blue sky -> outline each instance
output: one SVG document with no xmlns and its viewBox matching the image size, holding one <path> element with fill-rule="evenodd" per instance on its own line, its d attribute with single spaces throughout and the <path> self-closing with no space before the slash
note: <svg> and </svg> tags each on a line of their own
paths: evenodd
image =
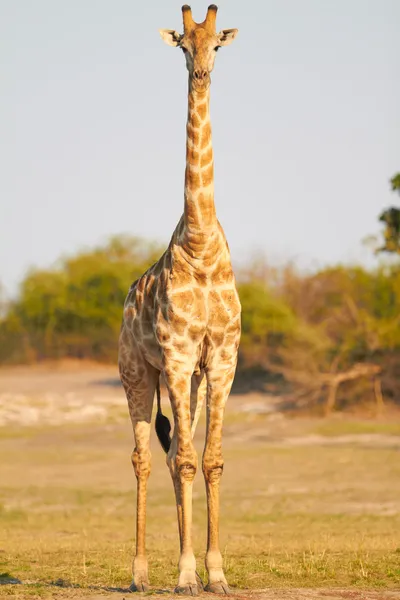
<svg viewBox="0 0 400 600">
<path fill-rule="evenodd" d="M 340 261 L 373 263 L 370 252 L 360 242 L 365 236 L 378 231 L 377 214 L 396 199 L 389 189 L 389 178 L 400 169 L 400 1 L 394 0 L 271 0 L 255 3 L 221 0 L 217 25 L 221 28 L 239 27 L 236 42 L 218 53 L 211 92 L 211 105 L 216 168 L 216 201 L 218 215 L 224 227 L 236 265 L 261 251 L 272 262 L 294 259 L 307 268 Z M 167 243 L 182 212 L 187 92 L 187 75 L 181 51 L 164 45 L 158 35 L 158 28 L 181 29 L 181 4 L 169 1 L 135 2 L 131 0 L 19 0 L 15 2 L 0 0 L 1 103 L 0 118 L 0 158 L 3 169 L 0 181 L 0 280 L 12 294 L 29 265 L 49 266 L 61 255 L 101 242 L 110 234 L 127 232 Z M 192 1 L 194 20 L 203 21 L 208 2 Z"/>
</svg>

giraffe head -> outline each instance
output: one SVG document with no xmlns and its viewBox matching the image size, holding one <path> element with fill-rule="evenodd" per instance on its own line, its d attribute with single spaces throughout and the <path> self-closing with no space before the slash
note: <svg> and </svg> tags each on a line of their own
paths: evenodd
<svg viewBox="0 0 400 600">
<path fill-rule="evenodd" d="M 234 39 L 238 33 L 238 29 L 225 29 L 218 33 L 216 31 L 216 24 L 217 6 L 213 5 L 209 6 L 206 18 L 202 23 L 195 23 L 192 17 L 191 8 L 187 5 L 182 6 L 184 33 L 180 34 L 173 30 L 160 30 L 161 38 L 169 45 L 181 48 L 185 55 L 187 68 L 189 72 L 189 78 L 190 86 L 199 92 L 207 90 L 211 82 L 210 74 L 213 69 L 216 55 L 219 48 L 230 44 Z"/>
</svg>

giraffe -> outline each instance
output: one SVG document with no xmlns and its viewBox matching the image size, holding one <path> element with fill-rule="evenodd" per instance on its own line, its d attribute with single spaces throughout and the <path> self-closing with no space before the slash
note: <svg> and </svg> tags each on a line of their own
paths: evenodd
<svg viewBox="0 0 400 600">
<path fill-rule="evenodd" d="M 175 493 L 180 544 L 179 577 L 175 593 L 197 595 L 201 584 L 196 572 L 196 562 L 192 546 L 192 487 L 198 464 L 197 455 L 192 441 L 202 406 L 206 402 L 206 437 L 202 460 L 202 467 L 206 487 L 208 520 L 205 564 L 208 576 L 206 590 L 215 593 L 230 593 L 224 573 L 219 543 L 219 485 L 223 469 L 222 432 L 224 409 L 235 374 L 240 336 L 240 304 L 226 238 L 216 215 L 214 200 L 214 169 L 209 108 L 210 76 L 218 49 L 231 43 L 238 33 L 238 29 L 228 29 L 216 32 L 217 6 L 210 5 L 204 22 L 195 24 L 189 5 L 182 6 L 184 34 L 169 30 L 160 30 L 161 37 L 169 45 L 180 48 L 185 55 L 189 78 L 184 210 L 165 253 L 143 276 L 133 283 L 126 298 L 119 342 L 119 371 L 127 399 L 135 440 L 132 461 L 137 481 L 136 552 L 133 562 L 132 591 L 146 591 L 148 587 L 148 565 L 145 548 L 146 506 L 147 483 L 151 468 L 150 435 L 154 397 L 157 392 L 156 432 L 165 451 Z M 168 420 L 161 412 L 159 375 L 164 377 L 172 409 L 174 425 L 172 439 Z"/>
</svg>

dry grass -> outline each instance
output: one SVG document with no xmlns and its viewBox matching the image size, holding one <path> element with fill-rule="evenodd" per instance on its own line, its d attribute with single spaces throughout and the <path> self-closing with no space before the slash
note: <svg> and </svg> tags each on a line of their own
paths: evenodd
<svg viewBox="0 0 400 600">
<path fill-rule="evenodd" d="M 331 588 L 392 590 L 400 587 L 400 446 L 395 427 L 390 422 L 370 423 L 337 419 L 326 422 L 242 415 L 239 411 L 241 399 L 233 397 L 225 437 L 225 471 L 222 484 L 221 523 L 223 551 L 227 576 L 233 589 L 283 588 Z M 113 413 L 112 422 L 67 423 L 38 427 L 13 425 L 0 429 L 0 573 L 20 579 L 25 585 L 1 586 L 0 597 L 81 598 L 106 595 L 105 588 L 129 586 L 134 539 L 135 482 L 130 460 L 132 437 L 128 419 Z M 151 583 L 154 589 L 172 589 L 177 579 L 178 540 L 173 491 L 164 457 L 153 438 L 153 471 L 149 482 L 148 543 Z M 203 575 L 206 523 L 203 478 L 198 474 L 195 485 L 194 512 L 194 539 L 199 571 Z M 335 436 L 336 443 L 320 444 L 318 436 Z M 362 444 L 350 443 L 347 436 L 361 434 Z M 200 451 L 204 431 L 201 424 L 196 443 Z"/>
</svg>

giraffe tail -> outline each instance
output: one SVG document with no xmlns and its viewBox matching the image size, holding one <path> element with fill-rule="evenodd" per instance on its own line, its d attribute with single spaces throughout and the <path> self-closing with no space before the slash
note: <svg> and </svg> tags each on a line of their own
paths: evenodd
<svg viewBox="0 0 400 600">
<path fill-rule="evenodd" d="M 161 408 L 161 401 L 160 384 L 158 380 L 156 391 L 157 395 L 157 413 L 155 423 L 155 427 L 157 436 L 162 447 L 167 454 L 171 444 L 171 438 L 170 433 L 171 429 L 171 425 L 167 417 L 163 415 Z"/>
</svg>

